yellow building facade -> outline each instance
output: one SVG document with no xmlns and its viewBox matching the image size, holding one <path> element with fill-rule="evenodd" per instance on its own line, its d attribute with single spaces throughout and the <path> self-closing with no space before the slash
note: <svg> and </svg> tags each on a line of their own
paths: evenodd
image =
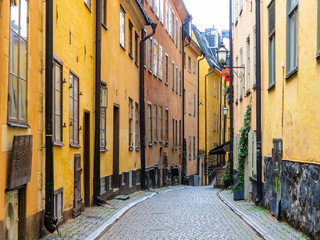
<svg viewBox="0 0 320 240">
<path fill-rule="evenodd" d="M 204 59 L 200 61 L 200 57 L 198 58 L 199 64 L 199 156 L 199 161 L 202 171 L 202 185 L 206 185 L 209 184 L 209 168 L 212 168 L 217 165 L 217 157 L 209 157 L 209 151 L 219 145 L 219 137 L 220 101 L 220 84 L 222 76 L 213 56 L 210 53 L 203 37 L 197 28 L 194 26 L 192 27 L 193 33 L 193 40 L 201 47 L 202 51 L 206 54 Z"/>
<path fill-rule="evenodd" d="M 1 54 L 0 61 L 0 87 L 1 91 L 0 98 L 0 163 L 1 167 L 0 174 L 0 239 L 18 239 L 24 238 L 33 239 L 37 238 L 42 224 L 42 161 L 43 143 L 42 138 L 43 126 L 42 109 L 43 103 L 42 99 L 43 93 L 43 49 L 42 39 L 44 32 L 42 19 L 43 13 L 42 1 L 27 1 L 23 0 L 11 1 L 7 0 L 0 3 L 1 14 L 0 25 L 0 50 Z"/>
<path fill-rule="evenodd" d="M 307 1 L 283 1 L 264 1 L 261 7 L 262 11 L 261 39 L 262 65 L 262 89 L 263 95 L 262 110 L 262 153 L 264 164 L 264 185 L 265 205 L 272 210 L 271 203 L 275 199 L 280 199 L 281 216 L 315 239 L 319 236 L 319 212 L 317 196 L 319 187 L 318 177 L 320 172 L 320 154 L 318 150 L 320 117 L 317 108 L 320 88 L 319 83 L 320 76 L 319 59 L 320 37 L 319 12 L 320 2 L 315 0 Z M 297 218 L 291 218 L 294 214 Z M 279 191 L 275 191 L 278 187 Z"/>
</svg>

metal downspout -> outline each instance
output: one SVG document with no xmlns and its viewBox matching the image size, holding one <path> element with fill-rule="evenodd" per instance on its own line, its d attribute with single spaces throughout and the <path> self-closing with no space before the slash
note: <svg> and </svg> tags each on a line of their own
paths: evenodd
<svg viewBox="0 0 320 240">
<path fill-rule="evenodd" d="M 257 56 L 256 60 L 257 64 L 256 75 L 256 106 L 257 136 L 257 193 L 255 201 L 257 205 L 262 199 L 262 148 L 261 125 L 261 44 L 260 37 L 261 33 L 260 18 L 260 0 L 256 0 L 256 32 Z"/>
<path fill-rule="evenodd" d="M 140 134 L 141 162 L 141 175 L 140 173 L 141 187 L 142 189 L 146 189 L 145 182 L 145 101 L 144 74 L 144 42 L 155 34 L 156 30 L 157 24 L 153 23 L 151 25 L 153 32 L 149 35 L 145 37 L 144 35 L 144 31 L 142 28 L 141 33 L 142 39 L 140 42 L 140 63 L 139 67 L 140 73 L 139 95 L 140 109 Z"/>
<path fill-rule="evenodd" d="M 93 197 L 94 204 L 98 205 L 101 201 L 100 194 L 100 92 L 101 70 L 101 1 L 96 1 L 96 43 L 95 54 L 96 52 L 95 61 L 95 130 L 94 153 L 94 162 L 93 191 L 94 199 Z"/>
<path fill-rule="evenodd" d="M 234 183 L 233 174 L 233 138 L 234 134 L 233 121 L 233 101 L 234 97 L 233 86 L 233 46 L 232 27 L 232 0 L 229 0 L 229 28 L 230 34 L 229 32 L 230 42 L 230 91 L 230 97 L 229 101 L 230 111 L 230 151 L 229 155 L 230 169 L 231 169 L 230 173 L 230 177 L 231 187 Z"/>
<path fill-rule="evenodd" d="M 52 89 L 53 87 L 53 0 L 46 0 L 46 26 L 45 41 L 46 47 L 45 66 L 45 139 L 46 143 L 45 162 L 45 213 L 44 224 L 47 230 L 52 234 L 56 229 L 57 217 L 54 216 L 54 175 L 53 152 L 53 105 L 52 107 L 53 101 Z"/>
<path fill-rule="evenodd" d="M 215 73 L 215 69 L 213 69 L 213 70 L 209 72 L 209 73 L 205 75 L 205 162 L 204 160 L 205 166 L 205 185 L 207 185 L 207 177 L 208 173 L 207 168 L 207 161 L 208 157 L 207 148 L 207 76 L 213 73 L 214 71 Z"/>
<path fill-rule="evenodd" d="M 206 55 L 202 52 L 203 57 L 202 58 L 198 60 L 198 80 L 197 89 L 198 93 L 197 98 L 197 172 L 199 176 L 200 171 L 199 166 L 199 105 L 200 107 L 199 100 L 199 91 L 200 75 L 200 61 L 204 60 L 205 56 Z M 200 175 L 199 177 L 201 177 Z"/>
</svg>

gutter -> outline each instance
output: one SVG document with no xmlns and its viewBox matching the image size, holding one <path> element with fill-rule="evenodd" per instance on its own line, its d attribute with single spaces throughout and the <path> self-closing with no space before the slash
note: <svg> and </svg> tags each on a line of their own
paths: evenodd
<svg viewBox="0 0 320 240">
<path fill-rule="evenodd" d="M 142 39 L 140 42 L 140 63 L 139 67 L 140 75 L 139 85 L 140 91 L 139 91 L 140 113 L 140 134 L 141 162 L 141 178 L 140 176 L 141 183 L 141 187 L 142 189 L 146 189 L 145 178 L 145 129 L 145 97 L 144 76 L 144 45 L 146 40 L 147 40 L 155 34 L 157 25 L 158 24 L 154 23 L 150 18 L 146 25 L 151 25 L 153 32 L 147 36 L 144 36 L 144 31 L 142 28 L 141 33 Z"/>
<path fill-rule="evenodd" d="M 200 76 L 200 69 L 199 64 L 200 66 L 200 61 L 204 60 L 205 59 L 205 55 L 202 51 L 202 56 L 203 56 L 202 58 L 198 60 L 198 82 L 197 89 L 198 93 L 197 98 L 197 104 L 198 102 L 197 107 L 197 170 L 198 176 L 200 172 L 199 165 L 199 105 L 200 107 L 199 100 L 199 92 Z M 200 175 L 199 177 L 201 177 Z"/>
<path fill-rule="evenodd" d="M 256 204 L 260 203 L 262 199 L 262 148 L 261 125 L 261 43 L 260 39 L 261 35 L 260 16 L 260 0 L 256 0 L 256 41 L 257 47 L 256 51 L 257 51 L 256 59 L 257 63 L 256 76 L 256 106 L 257 136 L 257 193 L 255 201 Z"/>
<path fill-rule="evenodd" d="M 45 42 L 46 46 L 45 67 L 45 131 L 46 150 L 45 155 L 45 211 L 44 224 L 46 229 L 51 233 L 52 233 L 57 229 L 56 224 L 58 220 L 54 213 L 54 175 L 53 152 L 53 95 L 52 91 L 53 85 L 53 0 L 46 0 L 46 31 L 45 35 L 46 39 Z"/>
<path fill-rule="evenodd" d="M 207 174 L 208 176 L 207 167 L 207 161 L 208 157 L 207 148 L 207 76 L 215 72 L 216 69 L 215 68 L 207 74 L 205 76 L 205 163 L 204 161 L 205 165 L 205 185 L 207 185 Z"/>
<path fill-rule="evenodd" d="M 233 101 L 234 97 L 233 84 L 233 51 L 232 32 L 232 0 L 229 0 L 229 21 L 230 47 L 230 85 L 229 83 L 230 89 L 230 97 L 229 101 L 230 113 L 230 148 L 229 159 L 231 172 L 230 170 L 230 176 L 231 186 L 232 186 L 234 182 L 233 175 L 233 138 L 234 134 L 233 123 Z"/>
</svg>

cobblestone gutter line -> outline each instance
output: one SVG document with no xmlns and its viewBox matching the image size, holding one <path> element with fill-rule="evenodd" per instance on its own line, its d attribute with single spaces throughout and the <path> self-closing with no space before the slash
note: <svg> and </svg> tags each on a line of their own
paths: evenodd
<svg viewBox="0 0 320 240">
<path fill-rule="evenodd" d="M 288 225 L 284 223 L 278 221 L 270 216 L 270 213 L 260 212 L 254 210 L 255 206 L 252 202 L 243 201 L 235 202 L 232 198 L 232 194 L 225 190 L 226 191 L 221 191 L 217 193 L 218 197 L 234 212 L 239 216 L 250 226 L 259 234 L 266 240 L 274 240 L 283 239 L 287 240 L 292 239 L 308 239 L 301 233 L 297 231 Z"/>
<path fill-rule="evenodd" d="M 129 204 L 121 209 L 109 219 L 104 223 L 96 230 L 88 236 L 85 240 L 91 240 L 96 239 L 110 226 L 120 218 L 130 209 L 139 203 L 144 201 L 156 195 L 157 193 L 154 192 L 147 196 L 130 203 L 131 204 Z"/>
</svg>

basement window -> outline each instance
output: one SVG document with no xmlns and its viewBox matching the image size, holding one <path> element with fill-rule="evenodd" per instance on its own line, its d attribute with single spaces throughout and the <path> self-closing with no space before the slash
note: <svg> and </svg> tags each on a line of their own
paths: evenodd
<svg viewBox="0 0 320 240">
<path fill-rule="evenodd" d="M 54 213 L 56 217 L 57 217 L 59 222 L 63 220 L 63 188 L 61 188 L 54 191 Z"/>
</svg>

